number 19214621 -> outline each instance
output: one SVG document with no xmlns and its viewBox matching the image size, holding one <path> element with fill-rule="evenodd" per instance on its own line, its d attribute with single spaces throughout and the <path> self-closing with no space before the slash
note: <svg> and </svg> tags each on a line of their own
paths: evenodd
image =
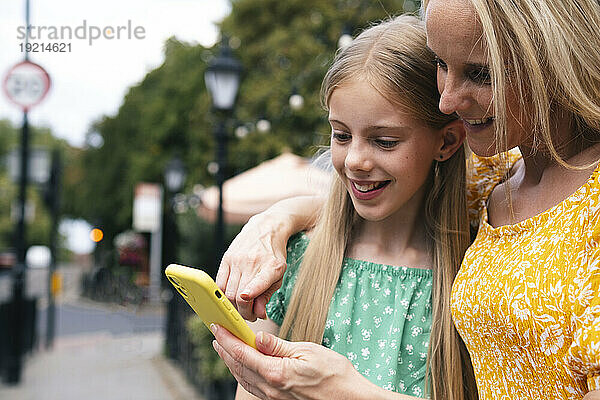
<svg viewBox="0 0 600 400">
<path fill-rule="evenodd" d="M 54 43 L 39 43 L 21 43 L 19 44 L 21 52 L 34 53 L 45 53 L 43 52 L 52 53 L 71 53 L 71 43 L 60 42 Z"/>
</svg>

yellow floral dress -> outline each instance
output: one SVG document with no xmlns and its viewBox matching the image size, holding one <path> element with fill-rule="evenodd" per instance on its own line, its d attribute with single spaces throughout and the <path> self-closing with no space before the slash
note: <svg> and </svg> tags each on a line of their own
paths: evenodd
<svg viewBox="0 0 600 400">
<path fill-rule="evenodd" d="M 581 399 L 587 391 L 600 389 L 600 166 L 594 171 L 587 183 L 562 202 L 550 209 L 520 223 L 495 228 L 488 224 L 485 201 L 506 170 L 494 169 L 494 160 L 474 158 L 475 181 L 470 193 L 470 202 L 481 210 L 479 228 L 476 239 L 468 250 L 453 286 L 451 302 L 454 321 L 471 355 L 481 399 Z M 510 153 L 511 164 L 518 158 L 518 153 Z"/>
</svg>

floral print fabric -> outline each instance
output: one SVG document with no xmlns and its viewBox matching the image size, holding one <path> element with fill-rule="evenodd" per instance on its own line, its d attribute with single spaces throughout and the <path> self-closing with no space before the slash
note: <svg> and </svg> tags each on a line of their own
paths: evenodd
<svg viewBox="0 0 600 400">
<path fill-rule="evenodd" d="M 481 214 L 480 226 L 476 239 L 467 252 L 453 286 L 451 302 L 455 324 L 469 350 L 475 371 L 480 399 L 581 399 L 587 391 L 600 390 L 600 190 L 599 166 L 587 183 L 561 203 L 531 218 L 516 224 L 495 228 L 488 224 L 485 201 L 500 179 L 491 179 L 494 163 L 488 159 L 474 159 L 475 176 L 482 178 L 471 187 L 470 200 L 473 204 L 478 203 Z"/>
<path fill-rule="evenodd" d="M 339 280 L 329 310 L 323 340 L 323 345 L 347 357 L 361 374 L 375 384 L 385 389 L 417 397 L 425 397 L 425 385 L 426 363 L 431 325 L 432 270 L 384 265 L 363 261 L 345 258 Z M 298 234 L 288 241 L 287 269 L 281 287 L 272 297 L 267 306 L 267 316 L 281 326 L 293 291 L 293 287 L 308 240 L 305 234 Z"/>
</svg>

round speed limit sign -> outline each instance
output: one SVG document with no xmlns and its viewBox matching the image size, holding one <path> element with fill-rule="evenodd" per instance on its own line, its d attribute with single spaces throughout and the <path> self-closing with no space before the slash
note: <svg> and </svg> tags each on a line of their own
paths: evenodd
<svg viewBox="0 0 600 400">
<path fill-rule="evenodd" d="M 6 76 L 3 84 L 3 88 L 7 96 L 12 102 L 21 107 L 24 111 L 28 111 L 31 107 L 41 102 L 46 95 L 50 87 L 50 78 L 47 72 L 40 66 L 29 61 L 24 61 L 13 66 Z"/>
</svg>

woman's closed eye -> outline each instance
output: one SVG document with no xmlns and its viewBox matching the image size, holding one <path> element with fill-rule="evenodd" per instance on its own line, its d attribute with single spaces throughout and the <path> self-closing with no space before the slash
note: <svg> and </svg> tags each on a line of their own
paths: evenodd
<svg viewBox="0 0 600 400">
<path fill-rule="evenodd" d="M 465 71 L 466 78 L 475 83 L 483 85 L 487 85 L 491 84 L 491 74 L 487 66 L 476 66 L 474 65 L 470 68 L 467 67 L 466 73 Z M 443 71 L 447 72 L 448 68 L 447 64 L 440 58 L 436 56 L 435 61 L 437 68 Z"/>
<path fill-rule="evenodd" d="M 488 85 L 491 84 L 491 75 L 489 69 L 486 67 L 483 67 L 479 68 L 475 68 L 468 72 L 468 78 L 472 81 L 476 83 L 484 85 Z"/>
</svg>

